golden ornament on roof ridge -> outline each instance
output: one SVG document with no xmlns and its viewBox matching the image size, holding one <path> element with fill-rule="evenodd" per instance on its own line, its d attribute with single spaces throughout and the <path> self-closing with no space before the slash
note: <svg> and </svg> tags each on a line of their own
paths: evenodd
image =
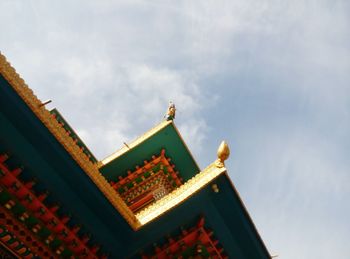
<svg viewBox="0 0 350 259">
<path fill-rule="evenodd" d="M 230 150 L 228 144 L 224 141 L 222 141 L 217 151 L 217 156 L 218 158 L 216 164 L 219 167 L 224 167 L 224 161 L 228 158 L 230 154 Z"/>
</svg>

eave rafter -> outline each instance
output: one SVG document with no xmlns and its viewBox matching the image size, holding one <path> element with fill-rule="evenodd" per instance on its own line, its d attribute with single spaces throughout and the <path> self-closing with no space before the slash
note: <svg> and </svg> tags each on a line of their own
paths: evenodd
<svg viewBox="0 0 350 259">
<path fill-rule="evenodd" d="M 165 239 L 167 241 L 163 241 L 161 246 L 156 243 L 153 244 L 153 250 L 154 250 L 152 255 L 148 255 L 143 252 L 139 253 L 142 259 L 148 259 L 155 258 L 159 259 L 178 258 L 201 258 L 224 259 L 228 259 L 228 257 L 225 253 L 223 248 L 218 239 L 216 239 L 214 235 L 214 231 L 208 229 L 205 225 L 205 218 L 201 217 L 196 225 L 190 228 L 181 228 L 181 234 L 176 236 L 172 236 L 168 235 Z"/>
<path fill-rule="evenodd" d="M 58 239 L 61 244 L 57 245 L 56 254 L 61 254 L 64 250 L 66 253 L 66 257 L 68 251 L 76 255 L 81 256 L 85 255 L 90 258 L 97 258 L 96 254 L 98 250 L 99 245 L 90 246 L 86 244 L 90 238 L 86 235 L 81 238 L 78 234 L 81 226 L 76 224 L 70 228 L 67 224 L 70 219 L 69 215 L 59 216 L 56 212 L 60 207 L 56 205 L 52 206 L 48 206 L 45 202 L 48 192 L 37 194 L 32 188 L 36 181 L 23 182 L 19 177 L 22 171 L 21 167 L 17 167 L 13 170 L 9 169 L 5 162 L 9 158 L 7 154 L 2 154 L 0 157 L 0 194 L 5 190 L 5 201 L 2 197 L 2 201 L 7 209 L 13 209 L 14 219 L 25 221 L 31 218 L 36 221 L 27 227 L 35 234 L 37 234 L 45 229 L 49 232 L 44 239 L 43 235 L 40 237 L 45 240 L 46 245 L 52 243 L 50 240 Z"/>
</svg>

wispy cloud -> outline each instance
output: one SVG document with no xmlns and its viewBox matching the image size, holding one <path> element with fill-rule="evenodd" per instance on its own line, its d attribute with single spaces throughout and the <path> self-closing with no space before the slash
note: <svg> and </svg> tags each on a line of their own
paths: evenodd
<svg viewBox="0 0 350 259">
<path fill-rule="evenodd" d="M 178 2 L 144 1 L 90 1 L 80 2 L 64 1 L 45 3 L 22 1 L 1 1 L 0 10 L 10 10 L 2 14 L 0 21 L 3 25 L 0 48 L 41 99 L 51 99 L 98 157 L 102 158 L 117 149 L 123 141 L 128 141 L 145 131 L 161 119 L 170 100 L 176 103 L 178 110 L 176 122 L 197 159 L 207 164 L 211 162 L 220 138 L 225 138 L 231 143 L 232 157 L 228 162 L 230 172 L 269 248 L 280 254 L 280 258 L 348 258 L 350 253 L 346 243 L 350 225 L 346 222 L 350 212 L 349 200 L 350 102 L 350 46 L 350 6 L 348 1 L 258 1 L 182 1 Z"/>
</svg>

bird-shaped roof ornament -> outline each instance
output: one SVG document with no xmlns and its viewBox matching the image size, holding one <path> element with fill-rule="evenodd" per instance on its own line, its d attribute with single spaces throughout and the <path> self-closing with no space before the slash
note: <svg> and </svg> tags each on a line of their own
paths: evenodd
<svg viewBox="0 0 350 259">
<path fill-rule="evenodd" d="M 169 104 L 166 116 L 166 120 L 169 120 L 167 121 L 175 119 L 175 115 L 176 111 L 175 105 L 174 103 L 170 101 Z"/>
</svg>

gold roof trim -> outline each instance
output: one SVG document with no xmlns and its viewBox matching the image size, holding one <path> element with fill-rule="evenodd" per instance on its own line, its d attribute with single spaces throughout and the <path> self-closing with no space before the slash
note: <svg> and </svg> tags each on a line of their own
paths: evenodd
<svg viewBox="0 0 350 259">
<path fill-rule="evenodd" d="M 211 164 L 201 172 L 197 174 L 185 183 L 170 193 L 138 213 L 137 212 L 136 217 L 142 226 L 159 217 L 176 206 L 180 204 L 189 198 L 221 174 L 227 171 L 224 166 L 218 167 L 216 162 Z"/>
<path fill-rule="evenodd" d="M 65 131 L 51 115 L 49 111 L 45 107 L 41 105 L 41 101 L 36 97 L 32 90 L 28 87 L 24 81 L 1 53 L 0 54 L 0 73 L 8 82 L 12 87 L 38 118 L 47 128 L 85 172 L 109 201 L 121 214 L 132 227 L 133 229 L 137 229 L 140 225 L 140 223 L 118 194 L 101 174 L 98 169 L 97 165 L 93 164 L 83 152 L 79 148 L 70 137 L 68 137 Z"/>
<path fill-rule="evenodd" d="M 144 141 L 152 136 L 170 124 L 172 124 L 172 121 L 163 121 L 148 131 L 131 142 L 126 145 L 128 146 L 124 146 L 109 156 L 98 162 L 98 166 L 101 167 L 107 164 L 113 160 L 128 152 L 129 151 L 140 144 Z"/>
</svg>

